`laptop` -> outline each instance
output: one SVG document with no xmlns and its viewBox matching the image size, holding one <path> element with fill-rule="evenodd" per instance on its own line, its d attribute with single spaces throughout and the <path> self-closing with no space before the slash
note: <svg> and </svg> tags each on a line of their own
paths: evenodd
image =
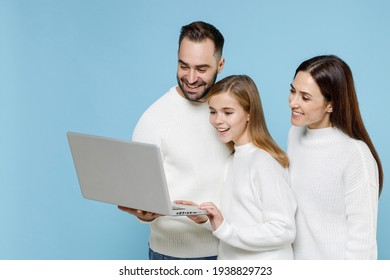
<svg viewBox="0 0 390 280">
<path fill-rule="evenodd" d="M 163 215 L 174 216 L 197 215 L 206 214 L 207 211 L 199 209 L 195 206 L 172 204 L 170 197 L 164 171 L 160 149 L 157 145 L 116 139 L 73 132 L 68 132 L 67 136 L 81 191 L 83 197 L 87 199 L 138 209 Z"/>
</svg>

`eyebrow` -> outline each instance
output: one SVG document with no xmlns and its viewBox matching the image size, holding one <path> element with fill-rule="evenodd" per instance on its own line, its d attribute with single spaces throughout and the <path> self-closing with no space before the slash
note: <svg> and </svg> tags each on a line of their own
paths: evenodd
<svg viewBox="0 0 390 280">
<path fill-rule="evenodd" d="M 235 110 L 235 108 L 231 107 L 225 107 L 221 108 L 221 110 Z M 209 109 L 216 110 L 216 109 L 211 106 L 209 106 Z"/>
<path fill-rule="evenodd" d="M 305 95 L 307 95 L 311 96 L 313 95 L 308 92 L 302 91 L 298 91 L 301 93 Z M 294 86 L 291 84 L 290 83 L 291 88 L 295 90 L 296 90 Z"/>
<path fill-rule="evenodd" d="M 195 68 L 210 68 L 211 66 L 207 64 L 203 64 L 199 65 L 196 65 Z M 184 66 L 189 66 L 189 64 L 180 59 L 177 61 L 181 64 L 186 65 Z"/>
</svg>

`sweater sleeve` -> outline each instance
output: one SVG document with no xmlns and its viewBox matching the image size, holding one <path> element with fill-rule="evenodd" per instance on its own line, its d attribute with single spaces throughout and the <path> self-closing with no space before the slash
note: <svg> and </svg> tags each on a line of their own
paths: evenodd
<svg viewBox="0 0 390 280">
<path fill-rule="evenodd" d="M 172 112 L 168 113 L 169 109 L 163 104 L 168 102 L 164 99 L 165 95 L 162 98 L 153 104 L 146 110 L 138 121 L 133 131 L 132 137 L 132 141 L 154 144 L 160 147 L 161 151 L 162 159 L 165 160 L 165 152 L 166 148 L 164 144 L 164 139 L 165 133 L 168 129 L 171 123 L 174 118 L 174 114 Z"/>
<path fill-rule="evenodd" d="M 287 178 L 276 169 L 274 164 L 268 162 L 252 167 L 255 169 L 251 184 L 260 197 L 262 204 L 263 222 L 254 221 L 252 225 L 245 227 L 238 227 L 225 221 L 214 233 L 215 236 L 229 245 L 242 249 L 253 251 L 264 251 L 278 249 L 294 242 L 296 231 L 294 217 L 296 206 L 295 201 L 290 190 Z"/>
<path fill-rule="evenodd" d="M 161 142 L 161 138 L 159 134 L 159 130 L 157 125 L 158 121 L 154 119 L 153 120 L 152 114 L 148 111 L 150 111 L 150 109 L 144 112 L 144 113 L 139 120 L 136 125 L 133 132 L 132 139 L 134 141 L 147 143 L 154 144 L 160 146 Z"/>
<path fill-rule="evenodd" d="M 377 254 L 376 231 L 377 219 L 378 197 L 378 184 L 377 167 L 375 161 L 366 145 L 362 143 L 357 143 L 357 151 L 346 169 L 345 178 L 347 188 L 345 196 L 346 215 L 347 223 L 347 238 L 346 259 L 377 259 Z"/>
</svg>

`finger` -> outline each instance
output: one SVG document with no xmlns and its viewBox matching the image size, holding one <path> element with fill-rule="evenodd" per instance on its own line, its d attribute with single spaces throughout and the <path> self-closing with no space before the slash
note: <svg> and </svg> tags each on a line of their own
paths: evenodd
<svg viewBox="0 0 390 280">
<path fill-rule="evenodd" d="M 153 215 L 154 213 L 141 210 L 137 210 L 137 212 L 136 210 L 137 216 L 145 217 L 149 217 Z"/>
<path fill-rule="evenodd" d="M 201 204 L 201 206 L 205 206 L 217 208 L 217 206 L 212 202 L 205 202 Z"/>
<path fill-rule="evenodd" d="M 142 213 L 144 217 L 151 218 L 156 218 L 161 216 L 161 215 L 157 213 L 151 212 L 141 211 L 144 213 Z"/>
<path fill-rule="evenodd" d="M 210 211 L 218 210 L 218 208 L 214 205 L 209 205 L 203 204 L 198 208 L 205 210 L 212 210 Z"/>
<path fill-rule="evenodd" d="M 197 206 L 199 205 L 191 201 L 183 200 L 175 200 L 174 202 L 177 204 L 189 205 L 193 206 Z"/>
<path fill-rule="evenodd" d="M 122 206 L 118 206 L 118 209 L 125 212 L 135 215 L 137 210 L 135 209 L 130 208 Z"/>
<path fill-rule="evenodd" d="M 212 206 L 205 206 L 202 208 L 200 208 L 207 211 L 208 212 L 208 216 L 211 217 L 211 216 L 213 217 L 217 217 L 221 215 L 221 214 L 220 210 L 216 207 Z"/>
<path fill-rule="evenodd" d="M 190 216 L 186 216 L 190 219 L 195 222 L 199 224 L 206 223 L 204 222 L 208 221 L 208 219 L 207 215 L 188 215 Z"/>
<path fill-rule="evenodd" d="M 144 215 L 148 217 L 153 217 L 157 215 L 156 213 L 148 212 L 144 212 Z"/>
</svg>

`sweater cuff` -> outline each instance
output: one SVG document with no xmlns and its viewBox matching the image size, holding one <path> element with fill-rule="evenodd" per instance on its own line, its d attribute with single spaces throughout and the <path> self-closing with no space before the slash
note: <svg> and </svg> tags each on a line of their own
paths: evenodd
<svg viewBox="0 0 390 280">
<path fill-rule="evenodd" d="M 224 219 L 222 223 L 218 229 L 216 229 L 213 233 L 214 236 L 221 240 L 225 239 L 229 236 L 230 236 L 232 232 L 232 228 L 226 221 L 226 219 Z"/>
</svg>

